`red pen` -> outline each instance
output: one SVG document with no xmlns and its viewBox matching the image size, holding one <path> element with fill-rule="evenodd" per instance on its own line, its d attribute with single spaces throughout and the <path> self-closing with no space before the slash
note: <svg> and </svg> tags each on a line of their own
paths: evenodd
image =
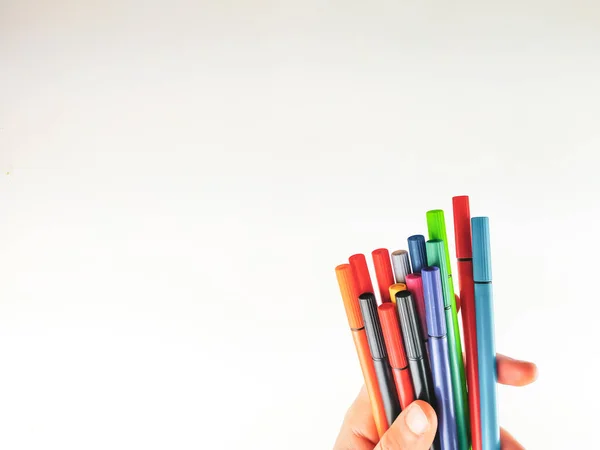
<svg viewBox="0 0 600 450">
<path fill-rule="evenodd" d="M 458 265 L 461 312 L 463 324 L 463 332 L 465 347 L 465 366 L 470 412 L 470 419 L 472 439 L 472 450 L 482 450 L 482 443 L 480 409 L 480 392 L 479 387 L 478 364 L 477 336 L 474 291 L 471 228 L 470 209 L 468 196 L 455 196 L 453 200 L 453 207 L 456 251 Z"/>
<path fill-rule="evenodd" d="M 395 283 L 394 275 L 393 274 L 389 252 L 386 248 L 382 248 L 373 251 L 372 254 L 376 277 L 381 298 L 382 303 L 391 302 L 390 298 L 389 287 Z"/>
<path fill-rule="evenodd" d="M 355 277 L 358 285 L 359 295 L 363 293 L 373 292 L 373 288 L 367 265 L 366 259 L 364 254 L 357 254 L 350 256 L 349 263 L 351 267 Z"/>
<path fill-rule="evenodd" d="M 392 371 L 402 410 L 408 407 L 408 405 L 414 401 L 414 392 L 403 341 L 399 326 L 397 309 L 395 304 L 387 301 L 378 307 L 378 312 L 380 319 L 384 340 L 387 350 L 389 361 Z"/>
</svg>

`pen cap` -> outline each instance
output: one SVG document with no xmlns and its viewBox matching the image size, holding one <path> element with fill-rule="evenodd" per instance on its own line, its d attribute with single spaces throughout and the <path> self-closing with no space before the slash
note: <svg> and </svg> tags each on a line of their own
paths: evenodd
<svg viewBox="0 0 600 450">
<path fill-rule="evenodd" d="M 370 351 L 373 359 L 379 360 L 387 357 L 385 345 L 383 338 L 377 307 L 375 296 L 371 293 L 364 293 L 359 296 L 359 301 Z"/>
<path fill-rule="evenodd" d="M 423 267 L 427 266 L 427 259 L 426 254 L 425 239 L 423 235 L 413 235 L 408 238 L 408 244 L 413 273 L 420 273 L 422 268 Z"/>
<path fill-rule="evenodd" d="M 489 227 L 489 217 L 475 217 L 471 219 L 472 229 L 473 261 L 473 278 L 475 282 L 492 282 L 491 255 Z"/>
<path fill-rule="evenodd" d="M 394 282 L 394 278 L 390 258 L 389 251 L 384 248 L 373 250 L 372 255 L 376 277 L 382 302 L 388 302 L 392 299 L 389 298 L 389 288 Z"/>
<path fill-rule="evenodd" d="M 396 299 L 400 320 L 400 325 L 403 333 L 406 352 L 408 359 L 419 359 L 423 357 L 424 353 L 423 340 L 421 332 L 421 326 L 419 322 L 418 315 L 414 301 L 408 291 L 401 291 L 396 294 Z"/>
<path fill-rule="evenodd" d="M 442 293 L 441 273 L 438 267 L 427 267 L 422 269 L 422 279 L 424 296 L 427 319 L 428 336 L 442 337 L 446 335 L 446 327 L 444 305 Z"/>
<path fill-rule="evenodd" d="M 451 301 L 449 292 L 447 292 L 448 286 L 447 280 L 449 276 L 446 260 L 444 256 L 444 243 L 439 239 L 433 239 L 426 242 L 428 262 L 429 266 L 434 266 L 439 268 L 442 285 L 442 290 L 444 297 L 444 305 L 449 306 Z"/>
<path fill-rule="evenodd" d="M 363 321 L 358 299 L 359 295 L 358 286 L 351 267 L 348 263 L 336 266 L 335 270 L 337 279 L 347 317 L 350 328 L 355 329 L 363 328 Z"/>
<path fill-rule="evenodd" d="M 402 291 L 407 289 L 407 285 L 404 283 L 395 283 L 389 287 L 389 291 L 390 297 L 392 303 L 395 304 L 396 302 L 395 296 L 397 292 Z"/>
<path fill-rule="evenodd" d="M 422 278 L 421 274 L 409 274 L 406 278 L 406 283 L 407 289 L 410 293 L 416 305 L 419 315 L 421 323 L 421 328 L 424 334 L 427 330 L 426 321 L 426 311 L 425 307 L 423 291 Z"/>
<path fill-rule="evenodd" d="M 455 231 L 455 245 L 457 258 L 472 258 L 471 231 L 469 196 L 456 196 L 452 198 L 453 204 L 454 227 Z"/>
<path fill-rule="evenodd" d="M 356 254 L 349 257 L 349 262 L 357 281 L 359 293 L 369 292 L 373 292 L 373 288 L 367 264 L 365 254 Z"/>
<path fill-rule="evenodd" d="M 378 307 L 378 311 L 385 343 L 388 353 L 390 364 L 392 368 L 400 369 L 404 368 L 408 365 L 404 348 L 404 345 L 400 330 L 398 319 L 398 314 L 395 304 L 387 302 Z"/>
<path fill-rule="evenodd" d="M 435 239 L 439 239 L 443 241 L 444 245 L 444 255 L 445 257 L 449 275 L 451 274 L 450 257 L 448 246 L 448 241 L 445 222 L 444 214 L 443 210 L 430 210 L 426 214 L 429 237 L 430 240 Z"/>
<path fill-rule="evenodd" d="M 447 262 L 444 256 L 444 244 L 442 240 L 438 239 L 432 239 L 426 242 L 427 254 L 427 262 L 430 267 L 434 266 L 440 268 L 440 275 L 442 279 L 450 275 L 448 268 Z"/>
<path fill-rule="evenodd" d="M 391 257 L 393 270 L 396 283 L 404 283 L 406 275 L 411 273 L 409 257 L 408 251 L 404 250 L 397 250 L 391 253 Z"/>
</svg>

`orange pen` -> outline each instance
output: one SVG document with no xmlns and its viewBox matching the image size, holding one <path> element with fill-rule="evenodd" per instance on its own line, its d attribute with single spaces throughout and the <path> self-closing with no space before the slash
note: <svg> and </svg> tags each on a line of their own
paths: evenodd
<svg viewBox="0 0 600 450">
<path fill-rule="evenodd" d="M 389 252 L 386 248 L 383 248 L 372 251 L 372 255 L 377 281 L 382 303 L 391 302 L 389 291 L 389 287 L 395 283 L 394 275 L 393 274 Z"/>
<path fill-rule="evenodd" d="M 391 303 L 383 303 L 378 309 L 382 329 L 389 360 L 398 394 L 402 411 L 415 400 L 414 395 L 414 391 L 410 374 L 402 336 L 400 330 L 396 305 Z"/>
<path fill-rule="evenodd" d="M 353 270 L 350 264 L 343 264 L 336 267 L 335 271 L 349 324 L 353 337 L 365 383 L 370 400 L 373 416 L 379 437 L 381 437 L 389 427 L 383 403 L 375 370 L 368 343 L 358 298 L 361 293 L 359 290 L 359 286 Z"/>
</svg>

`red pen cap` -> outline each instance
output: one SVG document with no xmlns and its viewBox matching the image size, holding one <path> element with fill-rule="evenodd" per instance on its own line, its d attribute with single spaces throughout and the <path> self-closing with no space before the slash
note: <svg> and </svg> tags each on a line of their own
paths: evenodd
<svg viewBox="0 0 600 450">
<path fill-rule="evenodd" d="M 383 303 L 378 309 L 381 325 L 391 367 L 397 369 L 404 369 L 408 364 L 398 319 L 398 314 L 395 303 Z"/>
<path fill-rule="evenodd" d="M 372 256 L 374 264 L 375 272 L 381 298 L 382 303 L 391 302 L 389 291 L 389 287 L 396 282 L 395 281 L 392 269 L 389 251 L 384 248 L 377 249 L 372 252 Z"/>
<path fill-rule="evenodd" d="M 472 258 L 471 225 L 470 215 L 469 196 L 456 196 L 452 198 L 453 204 L 454 225 L 455 233 L 455 242 L 457 258 Z"/>
<path fill-rule="evenodd" d="M 363 328 L 364 325 L 358 298 L 360 294 L 358 290 L 358 286 L 352 269 L 349 264 L 340 264 L 335 269 L 336 275 L 345 309 L 350 328 L 355 329 Z"/>
<path fill-rule="evenodd" d="M 366 259 L 364 254 L 356 254 L 349 257 L 349 262 L 352 269 L 358 285 L 359 295 L 363 293 L 369 292 L 373 292 L 373 288 L 367 265 Z"/>
</svg>

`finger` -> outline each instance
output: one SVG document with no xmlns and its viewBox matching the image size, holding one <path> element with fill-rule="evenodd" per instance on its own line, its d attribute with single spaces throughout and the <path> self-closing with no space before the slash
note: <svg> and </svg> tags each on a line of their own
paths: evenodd
<svg viewBox="0 0 600 450">
<path fill-rule="evenodd" d="M 524 386 L 529 384 L 536 380 L 538 371 L 537 370 L 537 366 L 531 362 L 517 360 L 498 353 L 496 357 L 497 367 L 498 381 L 500 384 L 516 386 Z"/>
<path fill-rule="evenodd" d="M 372 450 L 379 438 L 371 410 L 370 402 L 366 388 L 363 386 L 357 397 L 346 413 L 339 435 L 334 446 L 334 450 L 350 449 L 357 450 Z"/>
<path fill-rule="evenodd" d="M 398 417 L 382 437 L 375 450 L 427 450 L 431 447 L 436 433 L 437 425 L 437 420 L 436 415 L 432 407 L 423 401 L 418 400 L 409 405 Z"/>
<path fill-rule="evenodd" d="M 526 450 L 522 445 L 518 443 L 512 435 L 502 428 L 500 428 L 501 449 L 504 450 Z"/>
</svg>

